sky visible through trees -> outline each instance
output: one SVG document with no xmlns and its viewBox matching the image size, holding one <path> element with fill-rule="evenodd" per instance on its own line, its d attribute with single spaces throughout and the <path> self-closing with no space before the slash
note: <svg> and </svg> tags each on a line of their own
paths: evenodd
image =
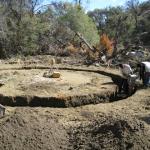
<svg viewBox="0 0 150 150">
<path fill-rule="evenodd" d="M 125 5 L 125 2 L 126 4 L 127 0 L 83 0 L 82 5 L 83 3 L 83 6 L 87 11 L 96 9 L 96 8 L 100 9 L 108 7 L 113 7 Z M 43 3 L 44 5 L 47 4 L 51 3 L 53 0 L 44 0 Z M 74 0 L 56 0 L 59 1 L 67 2 L 71 2 Z M 147 0 L 139 0 L 139 2 L 143 2 Z"/>
</svg>

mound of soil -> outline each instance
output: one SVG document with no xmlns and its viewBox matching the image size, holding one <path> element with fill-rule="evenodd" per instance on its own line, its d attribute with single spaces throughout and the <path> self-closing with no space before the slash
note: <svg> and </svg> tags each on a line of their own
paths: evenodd
<svg viewBox="0 0 150 150">
<path fill-rule="evenodd" d="M 121 150 L 130 149 L 134 149 L 132 150 L 139 149 L 150 149 L 150 136 L 146 132 L 147 130 L 143 123 L 135 119 L 128 119 L 122 120 L 124 119 L 117 120 L 113 120 L 113 118 L 106 118 L 106 120 L 102 120 L 105 122 L 101 122 L 100 120 L 94 120 L 89 123 L 79 125 L 70 129 L 70 137 L 71 135 L 70 142 L 74 144 L 73 145 L 74 149 L 98 150 L 103 149 L 109 149 L 118 150 L 123 149 Z"/>
<path fill-rule="evenodd" d="M 18 108 L 13 115 L 2 119 L 0 123 L 0 148 L 1 150 L 8 149 L 6 150 L 15 149 L 20 150 L 18 149 L 25 150 L 30 149 L 35 150 L 42 149 L 47 150 L 51 150 L 68 149 L 69 145 L 68 138 L 69 140 L 69 138 L 66 132 L 62 126 L 58 123 L 56 119 L 54 119 L 50 116 L 47 117 L 45 116 L 38 117 L 30 111 L 30 109 L 27 110 L 28 114 L 25 113 L 23 108 Z"/>
</svg>

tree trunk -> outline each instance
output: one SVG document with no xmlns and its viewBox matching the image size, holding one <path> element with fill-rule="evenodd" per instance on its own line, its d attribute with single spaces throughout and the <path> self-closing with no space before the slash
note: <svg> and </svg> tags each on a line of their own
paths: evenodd
<svg viewBox="0 0 150 150">
<path fill-rule="evenodd" d="M 93 49 L 92 47 L 81 34 L 77 32 L 76 34 L 80 39 L 80 40 L 84 42 L 88 48 L 92 51 L 94 51 L 94 47 Z"/>
</svg>

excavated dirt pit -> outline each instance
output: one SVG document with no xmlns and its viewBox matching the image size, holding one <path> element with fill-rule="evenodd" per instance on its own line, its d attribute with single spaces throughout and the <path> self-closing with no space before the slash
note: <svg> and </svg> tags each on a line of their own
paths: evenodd
<svg viewBox="0 0 150 150">
<path fill-rule="evenodd" d="M 43 77 L 43 73 L 49 70 L 44 69 L 37 69 L 21 70 L 9 69 L 7 70 L 1 70 L 0 77 L 1 84 L 0 91 L 0 103 L 4 105 L 15 106 L 36 106 L 57 107 L 61 107 L 78 106 L 87 104 L 104 102 L 108 102 L 112 100 L 115 94 L 117 86 L 112 81 L 111 77 L 100 74 L 100 73 L 84 71 L 66 70 L 56 70 L 60 72 L 61 76 L 60 78 L 49 78 Z"/>
<path fill-rule="evenodd" d="M 104 103 L 116 100 L 115 93 L 117 85 L 119 81 L 119 76 L 116 75 L 116 70 L 104 70 L 104 68 L 85 68 L 81 66 L 77 68 L 59 68 L 62 75 L 60 79 L 51 79 L 42 77 L 44 72 L 47 71 L 46 66 L 34 69 L 31 67 L 26 67 L 27 70 L 11 65 L 10 68 L 0 66 L 1 71 L 0 74 L 0 85 L 1 83 L 0 91 L 1 95 L 0 99 L 0 103 L 7 105 L 14 106 L 16 107 L 12 107 L 6 106 L 6 112 L 4 117 L 0 118 L 0 149 L 5 150 L 15 149 L 16 150 L 80 150 L 123 150 L 127 149 L 134 150 L 150 150 L 150 127 L 149 123 L 150 113 L 150 104 L 149 100 L 150 98 L 149 89 L 140 89 L 132 96 L 120 101 L 116 101 L 112 103 Z M 68 107 L 70 108 L 53 108 L 55 107 Z M 52 106 L 50 107 L 39 107 L 41 106 Z M 69 107 L 70 106 L 81 106 L 79 107 Z M 37 107 L 27 107 L 29 106 L 39 106 Z M 92 104 L 90 105 L 83 105 L 85 104 Z"/>
</svg>

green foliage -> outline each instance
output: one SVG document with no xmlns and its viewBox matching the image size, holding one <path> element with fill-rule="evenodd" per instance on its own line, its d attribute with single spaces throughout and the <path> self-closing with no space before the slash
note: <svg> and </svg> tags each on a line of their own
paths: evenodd
<svg viewBox="0 0 150 150">
<path fill-rule="evenodd" d="M 4 22 L 1 24 L 5 24 L 5 30 L 3 30 L 3 36 L 1 36 L 1 41 L 5 41 L 5 43 L 3 42 L 1 42 L 1 50 L 3 54 L 5 50 L 5 54 L 1 56 L 3 57 L 7 57 L 10 55 L 22 54 L 27 55 L 32 55 L 37 53 L 40 47 L 39 39 L 40 35 L 44 35 L 50 28 L 50 23 L 46 19 L 39 15 L 33 14 L 31 14 L 31 11 L 27 9 L 27 6 L 23 3 L 15 3 L 15 1 L 12 1 L 12 3 L 8 5 L 2 5 L 3 7 L 3 12 L 2 10 L 3 17 L 2 15 L 3 21 Z M 6 14 L 6 10 L 10 10 L 7 12 Z M 20 9 L 19 7 L 20 5 Z"/>
<path fill-rule="evenodd" d="M 20 31 L 22 35 L 22 36 L 21 40 L 22 38 L 23 53 L 26 53 L 26 55 L 29 51 L 29 54 L 34 54 L 39 50 L 39 46 L 41 45 L 40 43 L 44 42 L 44 43 L 46 42 L 42 40 L 44 39 L 40 39 L 40 35 L 42 35 L 49 31 L 50 27 L 50 24 L 46 21 L 40 17 L 35 15 L 31 17 L 30 16 L 29 14 L 26 14 L 22 20 L 22 22 Z"/>
<path fill-rule="evenodd" d="M 150 31 L 149 24 L 150 23 L 149 19 L 149 15 L 150 13 L 146 13 L 146 11 L 150 10 L 150 1 L 147 1 L 140 4 L 138 1 L 139 0 L 130 0 L 129 2 L 128 0 L 126 7 L 112 7 L 104 9 L 96 9 L 93 11 L 88 12 L 88 15 L 93 19 L 97 26 L 97 28 L 101 34 L 104 33 L 117 40 L 118 43 L 122 43 L 125 41 L 130 41 L 134 42 L 138 39 L 142 41 L 146 44 L 148 40 Z"/>
<path fill-rule="evenodd" d="M 82 8 L 77 5 L 73 6 L 71 6 L 67 9 L 66 14 L 62 16 L 59 18 L 61 23 L 64 24 L 64 25 L 69 27 L 72 31 L 76 32 L 80 32 L 87 40 L 89 42 L 92 44 L 94 44 L 98 42 L 99 38 L 96 26 L 94 23 L 91 18 L 90 19 L 86 13 L 85 15 L 85 12 Z"/>
<path fill-rule="evenodd" d="M 147 2 L 142 2 L 144 3 L 140 4 L 139 9 L 140 7 L 140 13 L 141 11 L 139 18 L 138 29 L 138 33 L 141 40 L 141 42 L 142 40 L 145 44 L 150 45 L 150 39 L 149 41 L 150 37 L 150 1 L 145 1 Z"/>
<path fill-rule="evenodd" d="M 112 7 L 105 9 L 97 9 L 93 11 L 86 13 L 82 6 L 81 6 L 83 1 L 76 1 L 76 4 L 69 3 L 65 2 L 54 2 L 46 9 L 40 9 L 39 5 L 42 0 L 6 0 L 4 1 L 0 1 L 0 57 L 7 57 L 13 55 L 33 55 L 39 53 L 44 53 L 49 51 L 49 47 L 53 47 L 54 43 L 58 42 L 65 45 L 65 43 L 72 42 L 69 40 L 73 39 L 75 32 L 80 32 L 89 43 L 93 45 L 99 41 L 98 31 L 100 34 L 105 33 L 111 38 L 115 39 L 118 43 L 122 43 L 125 41 L 135 41 L 137 37 L 140 40 L 145 44 L 149 44 L 150 26 L 150 1 L 147 1 L 140 4 L 137 0 L 131 0 L 128 2 L 126 7 Z M 40 10 L 41 12 L 35 11 Z"/>
<path fill-rule="evenodd" d="M 120 7 L 111 7 L 107 9 L 99 10 L 97 9 L 92 12 L 90 12 L 88 13 L 90 17 L 92 17 L 95 22 L 96 22 L 97 26 L 98 29 L 101 34 L 104 33 L 108 34 L 111 37 L 120 41 L 118 42 L 124 41 L 125 39 L 130 37 L 134 29 L 133 23 L 130 21 L 132 17 L 131 15 L 124 11 L 124 9 Z"/>
</svg>

